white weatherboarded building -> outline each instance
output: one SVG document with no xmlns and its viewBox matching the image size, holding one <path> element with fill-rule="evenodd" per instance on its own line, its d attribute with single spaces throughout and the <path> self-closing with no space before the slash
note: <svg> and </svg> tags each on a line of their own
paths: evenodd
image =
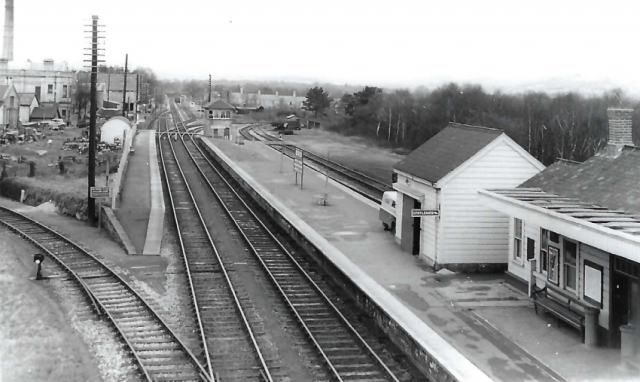
<svg viewBox="0 0 640 382">
<path fill-rule="evenodd" d="M 396 240 L 404 250 L 418 256 L 428 264 L 437 269 L 445 267 L 454 270 L 491 270 L 505 267 L 509 258 L 509 219 L 479 202 L 478 189 L 513 188 L 540 172 L 545 167 L 499 129 L 450 123 L 446 128 L 414 151 L 393 168 L 398 180 L 392 185 L 399 194 L 396 206 Z M 412 209 L 437 210 L 438 216 L 411 217 Z"/>
</svg>

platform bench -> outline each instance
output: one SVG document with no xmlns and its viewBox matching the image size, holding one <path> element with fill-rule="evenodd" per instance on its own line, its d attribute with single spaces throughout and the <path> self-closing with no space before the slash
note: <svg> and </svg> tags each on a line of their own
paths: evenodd
<svg viewBox="0 0 640 382">
<path fill-rule="evenodd" d="M 584 340 L 584 313 L 580 310 L 578 310 L 577 306 L 583 306 L 577 300 L 570 297 L 560 296 L 552 290 L 552 293 L 548 293 L 549 289 L 546 285 L 544 288 L 534 290 L 533 295 L 534 308 L 537 315 L 538 311 L 538 307 L 555 316 L 557 320 L 561 320 L 580 331 L 583 342 Z"/>
</svg>

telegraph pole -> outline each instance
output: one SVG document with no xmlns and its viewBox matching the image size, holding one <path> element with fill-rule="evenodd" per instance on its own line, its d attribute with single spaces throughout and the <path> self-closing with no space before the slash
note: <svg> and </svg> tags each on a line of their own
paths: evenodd
<svg viewBox="0 0 640 382">
<path fill-rule="evenodd" d="M 135 122 L 137 123 L 138 108 L 139 96 L 139 84 L 140 78 L 138 74 L 136 72 L 136 85 L 135 104 L 134 108 Z"/>
<path fill-rule="evenodd" d="M 208 96 L 208 102 L 211 102 L 211 96 L 212 92 L 211 83 L 211 75 L 209 75 L 209 87 L 208 91 L 209 89 Z"/>
<path fill-rule="evenodd" d="M 123 117 L 127 117 L 125 109 L 125 104 L 128 109 L 128 105 L 126 105 L 127 100 L 126 94 L 127 90 L 127 80 L 128 60 L 128 54 L 126 54 L 125 61 L 124 75 L 123 94 L 123 100 L 122 105 L 123 103 L 122 111 L 122 115 Z"/>
<path fill-rule="evenodd" d="M 99 50 L 105 50 L 102 48 L 98 48 L 98 39 L 103 37 L 98 37 L 98 16 L 92 16 L 91 32 L 91 87 L 90 100 L 91 104 L 90 111 L 89 149 L 88 172 L 88 202 L 87 213 L 89 224 L 93 226 L 95 223 L 95 198 L 92 197 L 91 190 L 95 185 L 95 162 L 96 140 L 96 117 L 97 111 L 96 88 Z M 105 62 L 101 60 L 100 62 Z"/>
</svg>

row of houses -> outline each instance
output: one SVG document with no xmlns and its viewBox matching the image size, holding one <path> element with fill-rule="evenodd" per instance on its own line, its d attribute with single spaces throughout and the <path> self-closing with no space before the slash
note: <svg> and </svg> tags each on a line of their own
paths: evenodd
<svg viewBox="0 0 640 382">
<path fill-rule="evenodd" d="M 631 125 L 633 109 L 609 109 L 609 142 L 607 148 L 583 163 L 561 160 L 546 168 L 500 130 L 452 123 L 395 166 L 393 188 L 397 191 L 395 240 L 402 248 L 435 268 L 470 271 L 483 270 L 504 270 L 508 282 L 533 296 L 536 307 L 552 313 L 582 331 L 584 343 L 619 348 L 627 355 L 635 354 L 640 338 L 640 148 L 633 145 Z"/>
<path fill-rule="evenodd" d="M 90 85 L 90 73 L 78 73 L 70 69 L 65 61 L 58 65 L 52 60 L 45 60 L 41 63 L 28 61 L 24 64 L 15 64 L 0 59 L 0 99 L 3 103 L 2 110 L 2 122 L 6 127 L 15 128 L 18 120 L 23 123 L 45 114 L 49 117 L 56 118 L 69 119 L 73 111 L 73 99 L 78 87 L 84 87 L 88 89 Z M 113 113 L 120 115 L 123 108 L 128 111 L 136 110 L 139 90 L 136 86 L 139 78 L 135 73 L 127 76 L 125 89 L 125 74 L 98 73 L 97 80 L 97 109 L 105 114 Z M 35 114 L 31 115 L 35 109 L 39 109 Z M 10 101 L 12 96 L 16 105 Z M 88 103 L 87 110 L 91 107 Z"/>
</svg>

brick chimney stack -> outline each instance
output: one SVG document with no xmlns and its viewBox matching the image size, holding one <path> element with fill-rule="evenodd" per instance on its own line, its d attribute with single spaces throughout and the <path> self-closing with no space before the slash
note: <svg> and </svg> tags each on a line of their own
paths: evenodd
<svg viewBox="0 0 640 382">
<path fill-rule="evenodd" d="M 634 110 L 632 109 L 608 108 L 607 112 L 609 120 L 609 144 L 618 146 L 629 145 L 633 145 L 632 128 L 632 121 Z"/>
<path fill-rule="evenodd" d="M 3 46 L 2 59 L 9 61 L 13 61 L 13 44 L 14 22 L 14 0 L 5 0 L 5 12 L 4 33 Z"/>
</svg>

